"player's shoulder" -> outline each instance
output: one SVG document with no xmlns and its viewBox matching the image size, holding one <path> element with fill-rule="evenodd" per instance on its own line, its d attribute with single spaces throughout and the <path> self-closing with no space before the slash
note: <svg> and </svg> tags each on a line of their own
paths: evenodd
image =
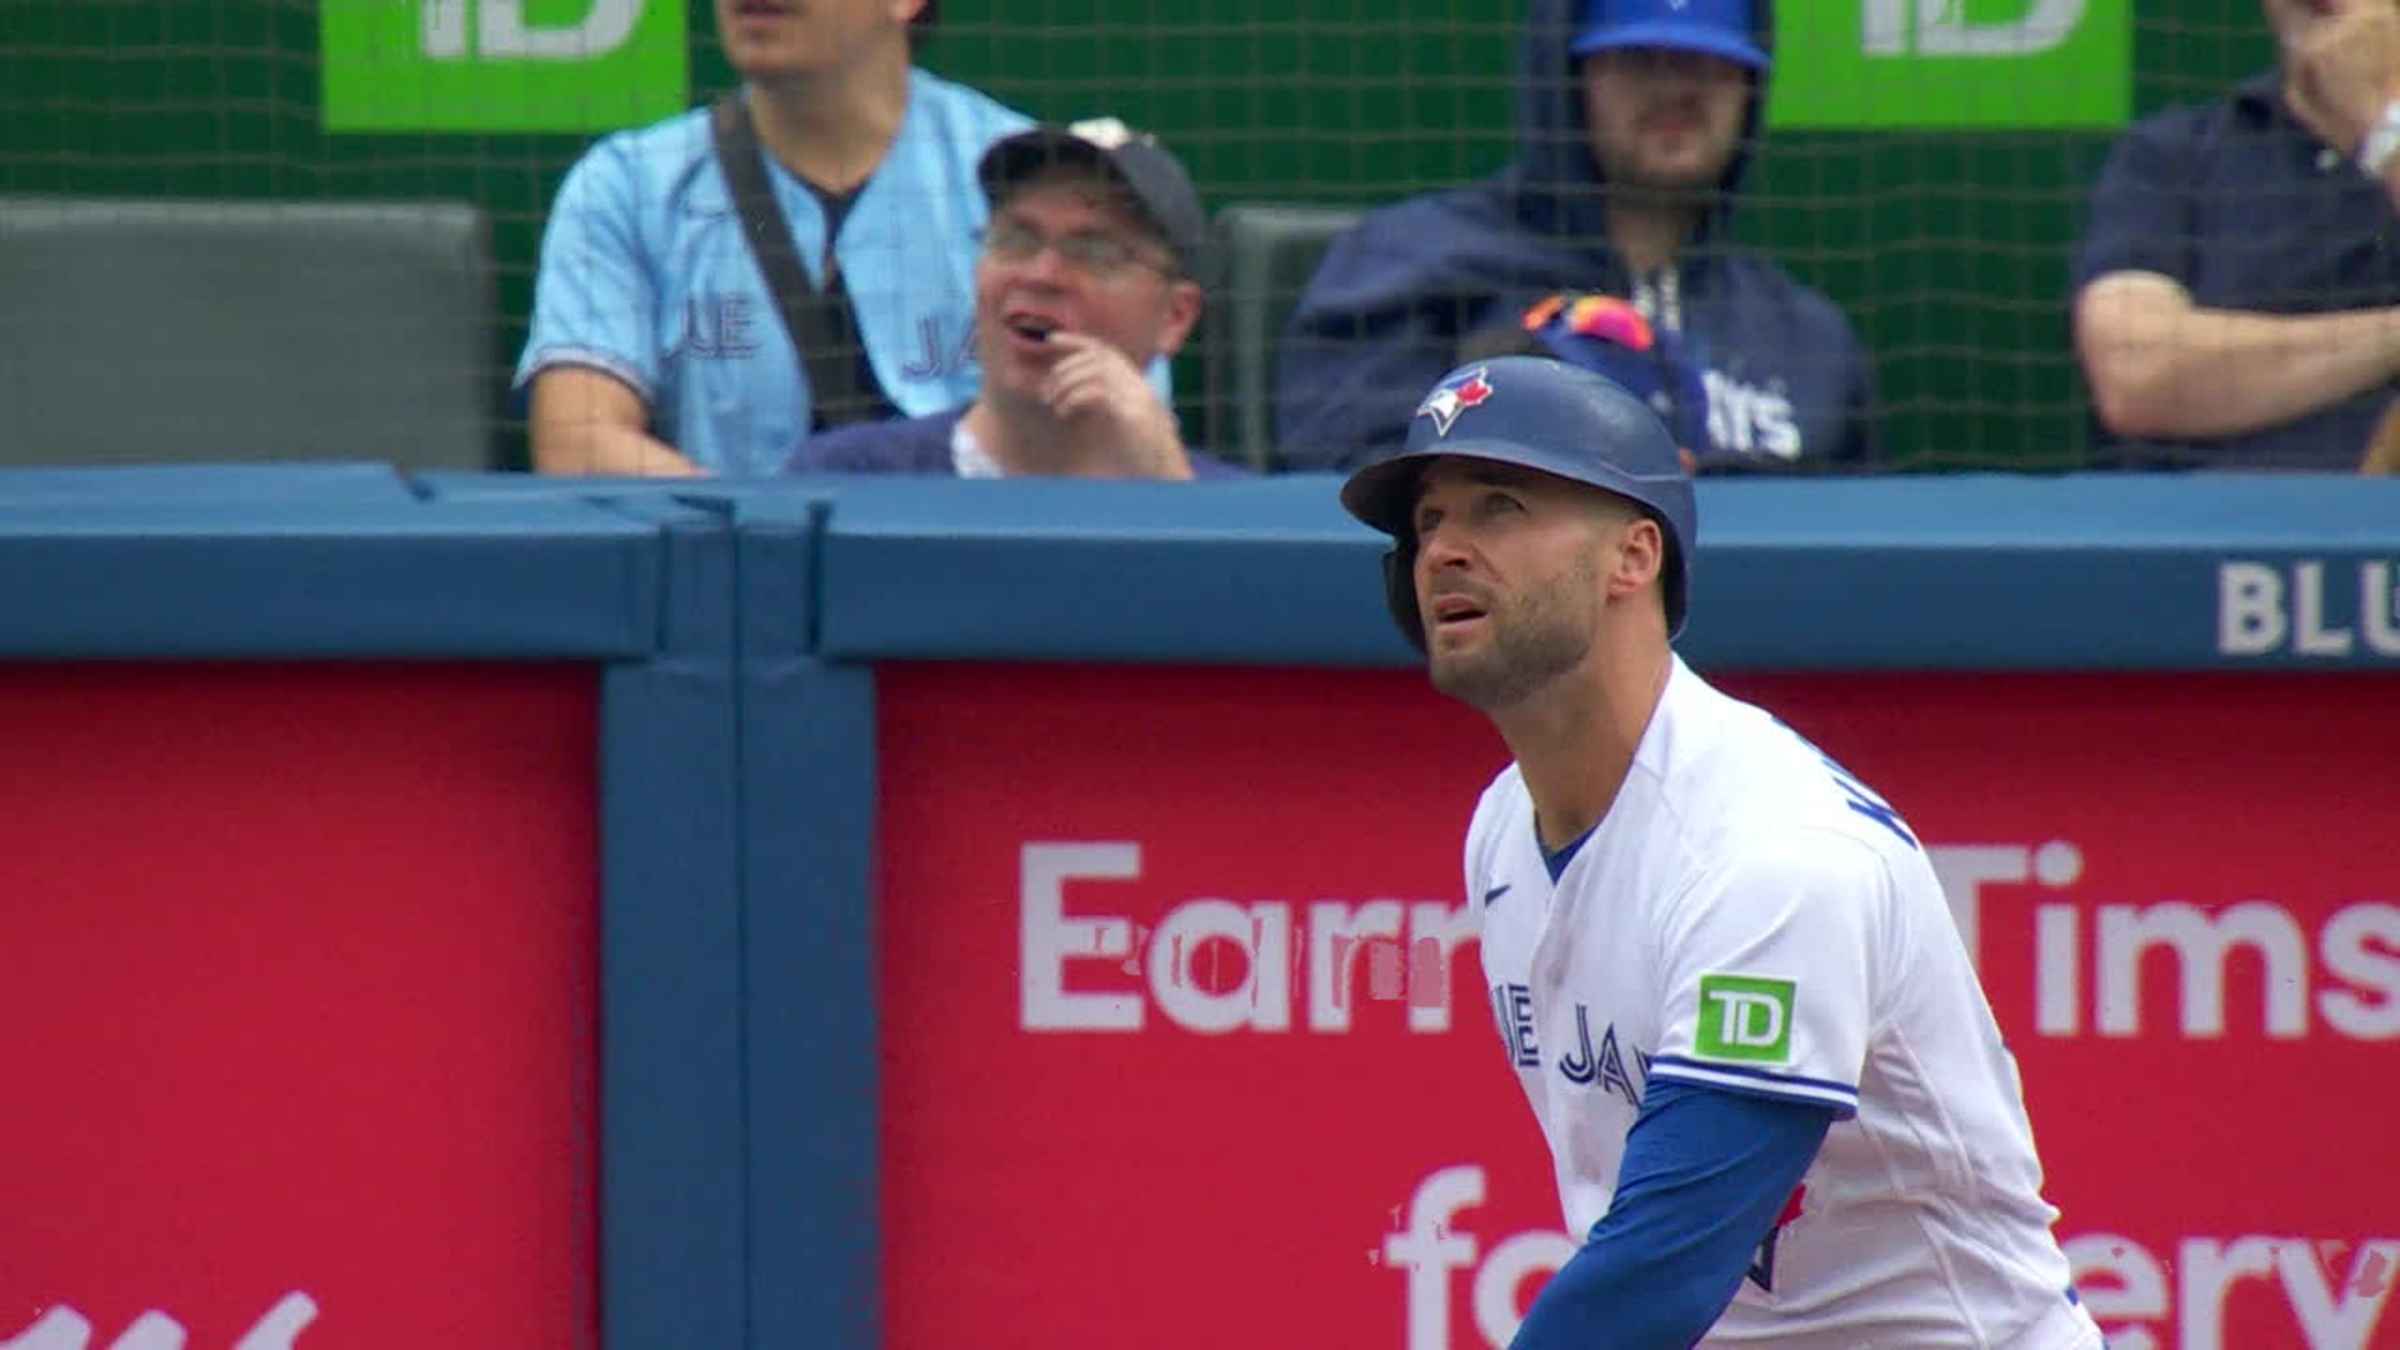
<svg viewBox="0 0 2400 1350">
<path fill-rule="evenodd" d="M 1894 892 L 1894 874 L 1885 853 L 1871 840 L 1855 832 L 1806 821 L 1789 821 L 1769 825 L 1729 840 L 1700 867 L 1704 883 L 1691 888 L 1690 894 L 1718 901 L 1757 899 L 1779 904 L 1787 897 L 1801 894 L 1819 902 L 1879 904 Z"/>
<path fill-rule="evenodd" d="M 1689 857 L 1675 888 L 1649 898 L 1643 919 L 1655 935 L 1661 960 L 1672 965 L 1697 953 L 1723 954 L 1765 942 L 1808 960 L 1818 955 L 1832 960 L 1847 952 L 1863 953 L 1875 971 L 1888 972 L 1896 968 L 1895 956 L 1911 950 L 1916 926 L 1909 914 L 1916 903 L 1904 893 L 1888 860 L 1866 841 L 1847 834 L 1799 824 L 1774 824 L 1721 842 L 1721 851 Z"/>
<path fill-rule="evenodd" d="M 704 183 L 711 210 L 730 210 L 729 198 L 716 171 L 709 109 L 702 106 L 643 127 L 613 133 L 599 140 L 572 166 L 560 192 L 561 203 L 579 201 L 591 208 L 612 205 L 641 214 L 684 201 Z"/>
<path fill-rule="evenodd" d="M 2280 121 L 2278 83 L 2269 75 L 2246 81 L 2224 96 L 2204 102 L 2172 104 L 2134 122 L 2119 134 L 2096 183 L 2097 203 L 2104 205 L 2126 194 L 2189 193 L 2202 187 L 2195 175 L 2204 177 L 2211 168 L 2239 167 L 2244 148 L 2269 143 L 2267 133 Z"/>
<path fill-rule="evenodd" d="M 1773 332 L 1832 351 L 1847 351 L 1860 345 L 1847 312 L 1825 292 L 1799 278 L 1773 256 L 1745 251 L 1724 257 L 1721 270 L 1740 316 L 1773 323 Z"/>
<path fill-rule="evenodd" d="M 1368 208 L 1330 241 L 1317 270 L 1353 289 L 1368 281 L 1403 282 L 1412 287 L 1433 288 L 1439 295 L 1487 293 L 1498 286 L 1499 278 L 1483 275 L 1495 250 L 1506 253 L 1517 243 L 1513 221 L 1487 185 L 1469 185 L 1432 190 Z"/>
<path fill-rule="evenodd" d="M 2155 146 L 2198 148 L 2216 141 L 2234 127 L 2254 128 L 2275 118 L 2281 101 L 2280 78 L 2270 71 L 2245 79 L 2215 98 L 2172 103 L 2132 122 L 2120 136 L 2120 142 L 2140 142 Z"/>
<path fill-rule="evenodd" d="M 1846 839 L 1878 856 L 1889 846 L 1915 850 L 1917 841 L 1897 812 L 1878 792 L 1773 713 L 1715 688 L 1679 664 L 1662 705 L 1665 722 L 1657 738 L 1646 737 L 1642 754 L 1664 805 L 1694 859 L 1722 861 L 1820 834 Z"/>
<path fill-rule="evenodd" d="M 918 67 L 910 71 L 911 113 L 942 132 L 960 139 L 977 156 L 990 141 L 1030 128 L 1034 119 L 977 89 Z"/>
<path fill-rule="evenodd" d="M 1648 778 L 1686 832 L 1710 832 L 1787 819 L 1814 806 L 1823 756 L 1813 746 L 1768 710 L 1725 693 L 1678 660 L 1636 756 L 1636 767 Z"/>
<path fill-rule="evenodd" d="M 712 107 L 703 105 L 641 127 L 616 132 L 602 138 L 585 157 L 587 161 L 608 161 L 624 171 L 648 174 L 672 173 L 713 156 L 714 146 L 710 122 Z"/>
</svg>

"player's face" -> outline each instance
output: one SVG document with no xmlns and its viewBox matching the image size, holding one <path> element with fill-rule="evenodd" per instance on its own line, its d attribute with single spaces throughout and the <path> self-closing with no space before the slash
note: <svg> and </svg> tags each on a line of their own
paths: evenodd
<svg viewBox="0 0 2400 1350">
<path fill-rule="evenodd" d="M 2333 15 L 2340 7 L 2338 0 L 2262 0 L 2262 7 L 2269 23 L 2282 45 L 2288 47 L 2313 25 Z"/>
<path fill-rule="evenodd" d="M 1138 367 L 1178 350 L 1200 313 L 1200 288 L 1179 276 L 1170 251 L 1116 189 L 1085 174 L 1063 173 L 1036 179 L 1008 194 L 994 209 L 977 267 L 976 343 L 986 389 L 1034 398 L 1050 368 L 1066 353 L 1051 337 L 1062 330 L 1095 337 L 1120 350 Z"/>
<path fill-rule="evenodd" d="M 907 25 L 922 6 L 924 0 L 713 0 L 718 32 L 729 63 L 738 73 L 752 80 L 815 76 L 856 66 L 864 53 L 881 44 L 897 44 L 905 50 Z"/>
<path fill-rule="evenodd" d="M 1586 120 L 1596 164 L 1610 184 L 1648 192 L 1682 194 L 1708 190 L 1720 182 L 1739 145 L 1750 92 L 1747 70 L 1732 61 L 1706 54 L 1658 48 L 1605 49 L 1584 59 L 1581 72 Z"/>
<path fill-rule="evenodd" d="M 1604 593 L 1602 562 L 1608 534 L 1586 491 L 1547 474 L 1474 460 L 1445 458 L 1432 465 L 1421 484 L 1414 524 L 1417 548 L 1414 584 L 1428 650 L 1430 679 L 1436 688 L 1488 713 L 1513 706 L 1584 662 L 1597 638 Z"/>
</svg>

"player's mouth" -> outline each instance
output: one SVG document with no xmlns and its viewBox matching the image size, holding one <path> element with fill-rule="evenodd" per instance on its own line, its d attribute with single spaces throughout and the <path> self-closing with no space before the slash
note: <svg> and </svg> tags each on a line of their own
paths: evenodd
<svg viewBox="0 0 2400 1350">
<path fill-rule="evenodd" d="M 734 0 L 727 14 L 727 39 L 744 41 L 768 40 L 781 31 L 784 24 L 794 16 L 798 7 L 790 0 Z"/>
<path fill-rule="evenodd" d="M 1637 129 L 1648 134 L 1667 136 L 1681 136 L 1697 133 L 1704 124 L 1700 109 L 1685 102 L 1677 102 L 1654 107 L 1642 115 L 1637 123 Z"/>
<path fill-rule="evenodd" d="M 1021 355 L 1032 357 L 1044 357 L 1055 354 L 1056 349 L 1050 346 L 1052 337 L 1067 326 L 1057 316 L 1028 308 L 1007 311 L 1002 317 L 1002 327 L 1008 346 Z"/>
<path fill-rule="evenodd" d="M 1450 593 L 1434 597 L 1431 605 L 1432 629 L 1437 634 L 1461 633 L 1488 617 L 1488 610 L 1483 604 L 1462 594 Z"/>
</svg>

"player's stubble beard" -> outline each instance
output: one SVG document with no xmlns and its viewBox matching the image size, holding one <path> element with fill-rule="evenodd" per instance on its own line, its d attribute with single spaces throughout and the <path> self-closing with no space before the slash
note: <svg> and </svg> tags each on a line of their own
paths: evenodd
<svg viewBox="0 0 2400 1350">
<path fill-rule="evenodd" d="M 1731 128 L 1714 127 L 1709 95 L 1699 92 L 1653 95 L 1700 124 L 1694 135 L 1709 141 L 1699 163 L 1681 168 L 1654 163 L 1638 121 L 1656 114 L 1653 108 L 1640 109 L 1633 124 L 1610 133 L 1587 129 L 1588 150 L 1614 204 L 1643 210 L 1687 212 L 1698 217 L 1716 208 L 1728 196 L 1724 177 L 1740 152 L 1747 130 L 1743 123 L 1749 101 L 1757 97 L 1755 87 L 1744 86 L 1742 107 L 1731 110 L 1735 119 Z"/>
<path fill-rule="evenodd" d="M 1562 573 L 1511 598 L 1494 597 L 1488 612 L 1491 640 L 1479 649 L 1444 653 L 1429 634 L 1429 679 L 1437 690 L 1489 714 L 1515 706 L 1559 677 L 1581 665 L 1590 652 L 1596 631 L 1600 576 L 1598 550 L 1583 551 Z"/>
<path fill-rule="evenodd" d="M 1599 161 L 1612 201 L 1619 205 L 1654 211 L 1674 210 L 1700 215 L 1716 208 L 1726 197 L 1723 178 L 1739 145 L 1737 141 L 1716 151 L 1699 167 L 1678 170 L 1655 167 L 1637 150 L 1620 150 L 1601 156 Z"/>
</svg>

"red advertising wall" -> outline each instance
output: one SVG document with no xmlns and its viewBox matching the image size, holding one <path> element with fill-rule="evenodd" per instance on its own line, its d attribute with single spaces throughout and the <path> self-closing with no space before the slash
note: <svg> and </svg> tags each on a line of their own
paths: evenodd
<svg viewBox="0 0 2400 1350">
<path fill-rule="evenodd" d="M 596 687 L 590 670 L 545 667 L 143 665 L 0 667 L 0 1027 L 7 1028 L 0 1165 L 0 1345 L 42 1350 L 119 1346 L 565 1347 L 595 1345 Z"/>
<path fill-rule="evenodd" d="M 884 1021 L 886 1319 L 891 1347 L 1480 1347 L 1504 1345 L 1522 1308 L 1567 1252 L 1543 1145 L 1499 1052 L 1460 890 L 1460 841 L 1474 798 L 1505 756 L 1486 725 L 1405 673 L 935 666 L 887 668 L 881 685 L 880 952 Z M 2079 1283 L 2117 1348 L 2400 1347 L 2400 1153 L 2400 857 L 2387 782 L 2400 756 L 2400 689 L 2388 675 L 1738 677 L 1724 686 L 1770 706 L 1896 802 L 1935 856 L 2016 1056 Z"/>
</svg>

